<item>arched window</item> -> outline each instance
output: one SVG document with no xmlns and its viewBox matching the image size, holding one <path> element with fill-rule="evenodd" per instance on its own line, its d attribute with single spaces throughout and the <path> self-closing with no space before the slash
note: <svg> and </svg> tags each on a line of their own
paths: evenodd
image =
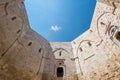
<svg viewBox="0 0 120 80">
<path fill-rule="evenodd" d="M 63 77 L 64 73 L 64 71 L 62 67 L 58 67 L 57 70 L 57 77 Z"/>
</svg>

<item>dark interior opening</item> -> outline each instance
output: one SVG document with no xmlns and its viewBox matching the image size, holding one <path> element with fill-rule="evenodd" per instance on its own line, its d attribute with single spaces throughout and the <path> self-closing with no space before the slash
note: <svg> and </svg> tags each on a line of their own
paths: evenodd
<svg viewBox="0 0 120 80">
<path fill-rule="evenodd" d="M 119 37 L 120 35 L 120 30 L 118 33 Z"/>
<path fill-rule="evenodd" d="M 116 39 L 120 41 L 120 31 L 118 31 L 116 35 Z"/>
<path fill-rule="evenodd" d="M 57 77 L 63 77 L 64 74 L 62 73 L 64 72 L 62 67 L 58 67 L 57 70 Z"/>
</svg>

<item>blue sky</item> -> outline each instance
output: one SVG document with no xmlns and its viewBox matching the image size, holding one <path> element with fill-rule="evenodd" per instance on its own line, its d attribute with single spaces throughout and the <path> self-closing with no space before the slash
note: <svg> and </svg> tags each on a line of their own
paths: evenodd
<svg viewBox="0 0 120 80">
<path fill-rule="evenodd" d="M 88 29 L 89 29 L 91 22 L 94 11 L 95 6 L 96 2 L 96 0 L 25 0 L 25 3 L 29 20 L 30 24 L 30 25 L 32 28 L 34 30 L 48 40 L 48 41 L 53 42 L 66 42 L 74 40 L 77 37 Z"/>
</svg>

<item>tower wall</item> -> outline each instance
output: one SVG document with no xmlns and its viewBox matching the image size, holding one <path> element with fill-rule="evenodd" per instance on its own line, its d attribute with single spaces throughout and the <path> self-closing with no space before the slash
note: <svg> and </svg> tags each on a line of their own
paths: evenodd
<svg viewBox="0 0 120 80">
<path fill-rule="evenodd" d="M 39 35 L 29 27 L 29 23 L 27 17 L 24 5 L 24 1 L 22 0 L 0 0 L 0 79 L 5 80 L 48 80 L 53 78 L 53 74 L 54 70 L 53 71 L 54 65 L 54 56 L 52 53 L 52 49 L 50 46 L 49 42 Z"/>
<path fill-rule="evenodd" d="M 98 0 L 96 6 L 96 7 L 91 25 L 90 29 L 84 33 L 79 37 L 72 41 L 73 50 L 76 63 L 77 72 L 79 75 L 79 80 L 81 80 L 81 78 L 84 80 L 94 80 L 98 79 L 103 80 L 116 80 L 120 79 L 120 42 L 120 8 L 120 4 L 119 0 Z"/>
</svg>

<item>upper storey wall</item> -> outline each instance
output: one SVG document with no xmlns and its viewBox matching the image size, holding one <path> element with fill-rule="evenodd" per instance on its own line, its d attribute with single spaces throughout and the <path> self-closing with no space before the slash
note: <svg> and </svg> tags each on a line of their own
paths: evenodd
<svg viewBox="0 0 120 80">
<path fill-rule="evenodd" d="M 29 27 L 28 22 L 26 21 L 28 21 L 25 13 L 24 2 L 21 0 L 13 1 L 15 0 L 0 0 L 0 19 L 1 17 L 0 22 L 0 39 L 1 37 L 0 42 L 0 48 L 1 46 L 0 52 L 0 56 L 7 51 L 7 50 L 15 41 L 22 33 L 22 32 L 25 28 Z M 27 27 L 24 27 L 25 26 Z"/>
<path fill-rule="evenodd" d="M 90 31 L 91 31 L 95 32 L 93 34 L 96 36 L 98 36 L 98 39 L 103 39 L 101 40 L 105 39 L 105 37 L 109 36 L 119 47 L 120 45 L 120 43 L 118 41 L 120 40 L 115 40 L 119 34 L 118 34 L 120 30 L 120 7 L 117 6 L 120 6 L 120 3 L 114 0 L 112 1 L 113 0 L 108 1 L 110 0 L 104 1 L 105 0 L 101 0 L 99 1 L 98 1 L 96 6 L 93 18 L 90 29 Z"/>
</svg>

